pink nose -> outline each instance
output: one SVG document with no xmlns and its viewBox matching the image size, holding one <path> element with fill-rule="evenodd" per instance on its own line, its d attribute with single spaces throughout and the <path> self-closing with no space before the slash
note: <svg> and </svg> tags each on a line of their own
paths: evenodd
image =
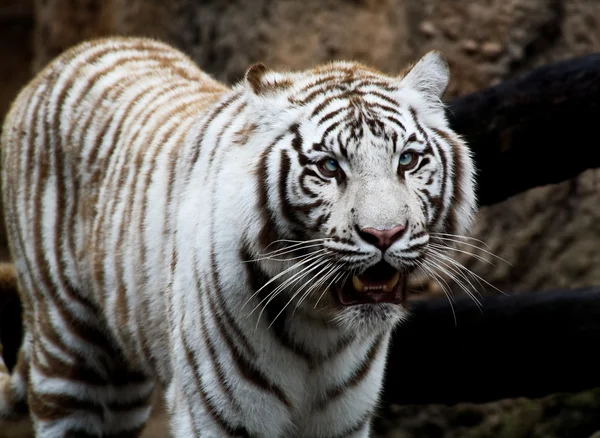
<svg viewBox="0 0 600 438">
<path fill-rule="evenodd" d="M 399 225 L 390 229 L 380 230 L 373 228 L 364 228 L 360 230 L 360 234 L 363 239 L 383 251 L 387 249 L 397 240 L 403 235 L 406 227 L 403 225 Z"/>
</svg>

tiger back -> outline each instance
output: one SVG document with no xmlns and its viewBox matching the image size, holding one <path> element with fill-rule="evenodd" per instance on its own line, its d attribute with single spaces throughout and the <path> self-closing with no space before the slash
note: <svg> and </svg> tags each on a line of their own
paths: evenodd
<svg viewBox="0 0 600 438">
<path fill-rule="evenodd" d="M 390 332 L 407 314 L 406 281 L 413 272 L 428 270 L 432 242 L 444 235 L 467 232 L 475 207 L 471 155 L 461 138 L 449 129 L 440 99 L 448 83 L 448 69 L 440 53 L 430 52 L 401 76 L 391 77 L 358 63 L 336 62 L 299 72 L 274 72 L 259 64 L 249 68 L 243 81 L 229 88 L 200 71 L 188 57 L 168 45 L 145 38 L 108 38 L 79 44 L 54 60 L 19 94 L 6 119 L 1 138 L 3 196 L 10 248 L 18 275 L 26 329 L 20 363 L 12 377 L 2 379 L 0 417 L 26 395 L 37 436 L 138 436 L 149 416 L 149 398 L 157 381 L 165 386 L 173 436 L 325 437 L 368 436 L 380 392 Z"/>
</svg>

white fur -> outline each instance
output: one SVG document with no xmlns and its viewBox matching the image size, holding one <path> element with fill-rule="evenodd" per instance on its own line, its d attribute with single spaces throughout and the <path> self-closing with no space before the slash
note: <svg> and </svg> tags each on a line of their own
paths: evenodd
<svg viewBox="0 0 600 438">
<path fill-rule="evenodd" d="M 444 231 L 455 213 L 456 233 L 468 230 L 474 209 L 473 169 L 468 149 L 447 125 L 440 100 L 448 81 L 448 68 L 438 53 L 427 54 L 403 79 L 388 77 L 353 63 L 338 63 L 307 72 L 265 72 L 256 91 L 247 80 L 227 91 L 172 48 L 148 40 L 114 39 L 76 48 L 50 66 L 19 98 L 8 118 L 6 133 L 25 117 L 38 134 L 58 136 L 63 146 L 57 156 L 79 163 L 74 171 L 59 171 L 33 189 L 42 193 L 44 257 L 49 261 L 51 280 L 47 285 L 31 261 L 36 259 L 34 231 L 38 206 L 24 194 L 25 177 L 17 172 L 3 172 L 4 186 L 16 187 L 5 195 L 13 255 L 27 295 L 33 302 L 32 312 L 42 312 L 33 292 L 37 287 L 52 305 L 55 288 L 64 299 L 66 278 L 100 309 L 100 316 L 75 303 L 65 305 L 74 316 L 110 333 L 132 369 L 147 373 L 149 380 L 135 387 L 131 397 L 142 399 L 154 376 L 166 386 L 173 436 L 223 436 L 221 421 L 255 436 L 335 436 L 354 427 L 352 436 L 368 437 L 371 417 L 377 406 L 391 330 L 408 314 L 402 305 L 386 304 L 340 307 L 327 286 L 353 268 L 359 271 L 383 260 L 400 270 L 413 265 L 426 250 L 430 231 Z M 270 250 L 259 238 L 268 225 L 283 239 L 293 236 L 299 226 L 307 230 L 319 221 L 309 239 L 344 237 L 346 241 L 326 240 L 320 247 L 323 254 L 353 250 L 361 256 L 303 261 L 241 260 L 242 249 L 255 259 Z M 55 304 L 48 316 L 68 351 L 53 347 L 39 327 L 26 327 L 52 357 L 68 361 L 78 351 L 99 374 L 104 373 L 102 358 L 107 355 L 73 334 Z M 73 416 L 54 423 L 36 422 L 38 436 L 53 437 L 77 424 L 87 430 L 118 431 L 122 423 L 141 424 L 149 412 L 144 407 L 126 412 L 111 412 L 104 421 Z M 290 307 L 282 307 L 283 329 L 277 329 L 248 280 L 249 266 L 272 279 L 274 288 L 296 278 L 305 297 L 301 305 L 288 287 L 279 294 Z M 128 385 L 95 389 L 60 378 L 44 380 L 34 371 L 31 386 L 40 391 L 69 394 L 105 403 L 132 390 Z M 316 195 L 309 197 L 298 183 L 304 169 L 299 158 L 315 161 L 334 155 L 345 173 L 344 185 L 307 176 L 303 186 Z M 355 228 L 389 228 L 407 223 L 407 232 L 384 253 L 358 236 Z M 5 165 L 32 167 L 37 182 L 42 163 L 24 163 L 29 142 L 4 133 Z M 59 130 L 46 132 L 31 108 L 54 79 L 47 112 L 62 108 Z M 405 149 L 426 154 L 426 137 L 436 138 L 427 164 L 417 172 L 399 175 L 398 158 Z M 74 229 L 53 213 L 59 201 L 52 178 L 66 178 L 65 211 L 77 211 Z M 153 56 L 163 56 L 189 76 L 191 81 L 159 66 Z M 40 138 L 32 143 L 36 154 L 54 152 L 55 144 Z M 88 87 L 86 80 L 116 62 L 123 64 Z M 352 381 L 379 339 L 383 339 L 364 374 Z M 95 63 L 87 63 L 88 57 L 108 47 L 113 50 Z M 62 84 L 75 80 L 63 103 L 58 101 Z M 56 232 L 72 240 L 55 251 Z M 267 204 L 261 205 L 262 190 L 261 171 L 265 171 Z M 426 193 L 440 198 L 438 210 L 427 204 Z M 348 89 L 362 95 L 356 102 L 342 96 Z M 324 152 L 312 146 L 322 141 L 328 143 Z M 337 111 L 338 115 L 320 123 L 319 118 Z M 397 150 L 392 151 L 391 134 L 397 137 Z M 102 138 L 103 124 L 114 115 Z M 288 340 L 278 338 L 277 330 L 283 330 Z M 457 162 L 463 172 L 454 176 Z M 330 77 L 328 85 L 315 85 Z M 316 198 L 324 204 L 311 207 Z M 297 351 L 284 345 L 291 341 Z"/>
</svg>

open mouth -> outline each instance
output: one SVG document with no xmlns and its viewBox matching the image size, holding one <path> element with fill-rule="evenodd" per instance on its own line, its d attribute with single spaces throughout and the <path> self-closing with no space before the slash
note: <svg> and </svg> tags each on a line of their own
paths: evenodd
<svg viewBox="0 0 600 438">
<path fill-rule="evenodd" d="M 402 276 L 400 272 L 387 263 L 383 261 L 369 268 L 361 274 L 355 275 L 342 284 L 336 284 L 337 297 L 342 305 L 347 306 L 362 304 L 385 303 L 401 304 L 405 302 L 406 278 Z"/>
</svg>

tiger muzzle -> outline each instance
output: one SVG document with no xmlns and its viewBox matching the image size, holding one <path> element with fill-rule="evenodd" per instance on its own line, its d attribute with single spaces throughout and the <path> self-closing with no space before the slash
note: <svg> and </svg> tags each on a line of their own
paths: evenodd
<svg viewBox="0 0 600 438">
<path fill-rule="evenodd" d="M 345 306 L 364 304 L 391 303 L 396 304 L 404 304 L 406 299 L 406 277 L 383 260 L 360 274 L 356 275 L 342 283 L 337 283 L 335 287 L 339 303 Z"/>
</svg>

